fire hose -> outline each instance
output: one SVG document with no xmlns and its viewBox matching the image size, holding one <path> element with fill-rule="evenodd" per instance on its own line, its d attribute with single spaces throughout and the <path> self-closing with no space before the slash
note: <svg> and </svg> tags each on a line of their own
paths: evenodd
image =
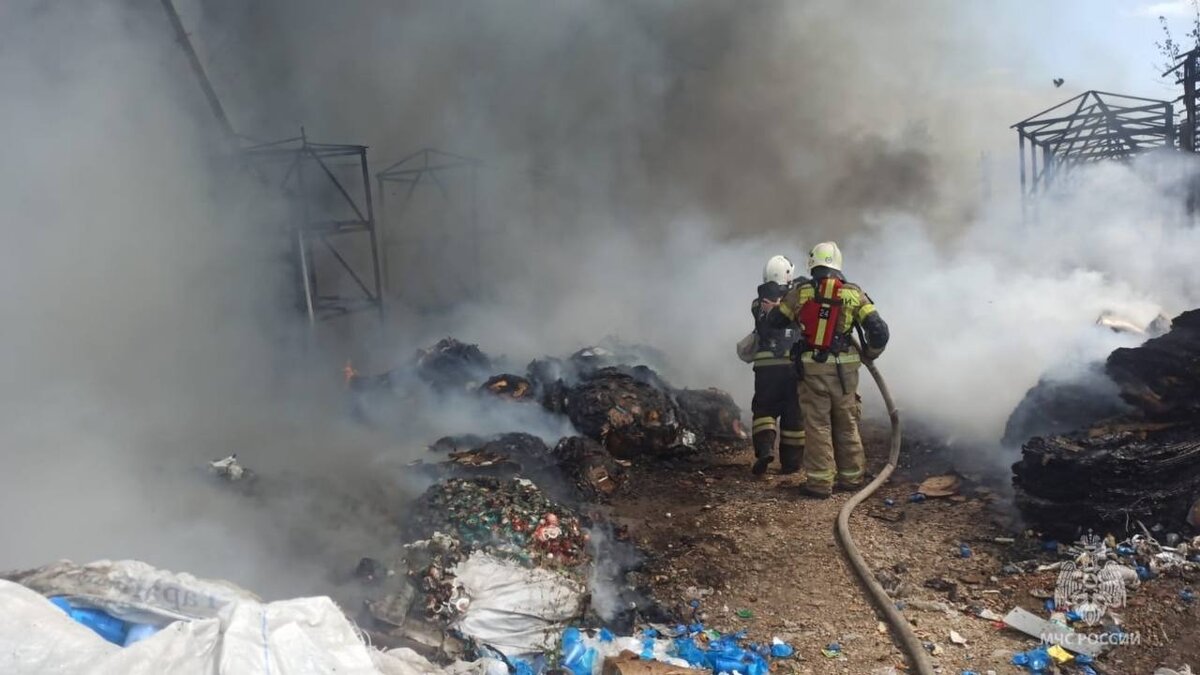
<svg viewBox="0 0 1200 675">
<path fill-rule="evenodd" d="M 889 625 L 893 636 L 907 654 L 914 671 L 920 675 L 933 675 L 934 671 L 927 657 L 922 643 L 912 630 L 907 620 L 895 606 L 888 594 L 875 578 L 871 569 L 859 551 L 850 532 L 849 517 L 855 508 L 887 481 L 897 466 L 901 443 L 901 427 L 898 411 L 882 376 L 872 361 L 864 356 L 861 360 L 875 381 L 889 414 L 891 426 L 890 447 L 888 462 L 876 478 L 850 498 L 840 510 L 836 523 L 836 534 L 844 552 L 855 572 Z"/>
</svg>

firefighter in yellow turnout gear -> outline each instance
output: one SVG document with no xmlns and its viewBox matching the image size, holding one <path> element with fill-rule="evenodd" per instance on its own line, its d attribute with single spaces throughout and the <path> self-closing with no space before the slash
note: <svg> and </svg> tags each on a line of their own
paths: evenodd
<svg viewBox="0 0 1200 675">
<path fill-rule="evenodd" d="M 778 418 L 778 436 L 781 474 L 793 474 L 800 470 L 804 444 L 804 432 L 797 392 L 797 375 L 789 356 L 793 346 L 800 336 L 795 326 L 771 328 L 763 323 L 783 297 L 795 284 L 793 263 L 784 256 L 778 255 L 770 259 L 764 267 L 763 284 L 758 287 L 758 296 L 751 304 L 759 344 L 752 361 L 754 372 L 754 396 L 752 402 L 752 434 L 755 456 L 752 472 L 756 475 L 763 475 L 772 461 L 776 438 L 776 418 Z"/>
<path fill-rule="evenodd" d="M 767 318 L 767 324 L 772 327 L 799 325 L 802 343 L 796 366 L 800 373 L 799 396 L 806 436 L 804 463 L 807 479 L 803 489 L 808 495 L 828 498 L 836 484 L 849 490 L 862 485 L 865 474 L 865 456 L 858 426 L 862 403 L 857 394 L 861 356 L 852 345 L 851 334 L 857 329 L 867 358 L 874 359 L 881 354 L 889 338 L 888 328 L 869 297 L 860 287 L 846 281 L 842 273 L 842 256 L 835 242 L 824 242 L 813 248 L 809 258 L 811 280 L 789 292 Z"/>
</svg>

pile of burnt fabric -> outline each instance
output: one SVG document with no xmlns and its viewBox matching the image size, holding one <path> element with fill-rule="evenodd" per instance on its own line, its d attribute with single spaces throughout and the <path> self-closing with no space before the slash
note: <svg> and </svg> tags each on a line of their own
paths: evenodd
<svg viewBox="0 0 1200 675">
<path fill-rule="evenodd" d="M 1069 534 L 1080 528 L 1102 526 L 1122 528 L 1136 520 L 1172 527 L 1182 526 L 1200 495 L 1200 313 L 1195 309 L 1175 318 L 1170 332 L 1134 348 L 1118 349 L 1109 356 L 1104 371 L 1119 389 L 1121 399 L 1133 407 L 1132 411 L 1116 417 L 1094 421 L 1071 433 L 1031 438 L 1023 446 L 1021 461 L 1014 465 L 1016 502 L 1028 520 L 1045 531 Z"/>
</svg>

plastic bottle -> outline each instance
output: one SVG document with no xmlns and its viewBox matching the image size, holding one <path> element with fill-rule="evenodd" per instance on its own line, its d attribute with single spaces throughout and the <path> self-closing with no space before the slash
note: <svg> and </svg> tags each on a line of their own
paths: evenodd
<svg viewBox="0 0 1200 675">
<path fill-rule="evenodd" d="M 571 627 L 565 630 L 562 638 L 563 666 L 571 671 L 573 675 L 591 675 L 596 657 L 596 650 L 585 645 L 580 632 L 577 628 Z"/>
<path fill-rule="evenodd" d="M 640 656 L 641 660 L 654 660 L 655 638 L 647 636 L 643 639 L 642 650 Z"/>
<path fill-rule="evenodd" d="M 790 645 L 784 642 L 778 638 L 774 638 L 770 650 L 771 656 L 775 658 L 786 658 L 791 657 L 794 653 L 794 648 Z"/>
<path fill-rule="evenodd" d="M 1049 668 L 1052 660 L 1047 650 L 1043 646 L 1033 650 L 1029 654 L 1029 661 L 1027 666 L 1032 672 L 1037 673 L 1043 672 Z"/>
</svg>

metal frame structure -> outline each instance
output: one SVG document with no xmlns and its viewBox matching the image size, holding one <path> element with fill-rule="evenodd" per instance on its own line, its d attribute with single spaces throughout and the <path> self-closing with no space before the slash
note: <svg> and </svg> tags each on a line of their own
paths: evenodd
<svg viewBox="0 0 1200 675">
<path fill-rule="evenodd" d="M 359 310 L 374 308 L 382 320 L 383 296 L 375 218 L 366 145 L 312 143 L 301 128 L 301 136 L 241 149 L 241 157 L 251 166 L 261 170 L 272 166 L 283 171 L 278 187 L 295 210 L 288 228 L 297 259 L 305 311 L 310 323 L 343 315 Z M 338 295 L 322 295 L 318 284 L 313 250 L 315 244 L 321 245 L 333 263 L 330 268 L 346 274 L 362 292 L 362 298 L 345 298 Z M 369 240 L 370 282 L 335 246 L 334 239 L 357 234 L 366 234 Z M 356 166 L 355 177 L 361 176 L 361 194 L 356 194 L 360 188 L 340 180 L 333 169 Z M 317 194 L 320 188 L 333 190 L 334 198 Z M 335 218 L 331 212 L 339 208 L 349 217 Z M 349 162 L 337 163 L 341 158 L 349 158 Z"/>
<path fill-rule="evenodd" d="M 1090 90 L 1011 126 L 1018 131 L 1020 154 L 1020 181 L 1023 197 L 1034 195 L 1049 188 L 1061 176 L 1077 165 L 1105 160 L 1122 160 L 1153 149 L 1175 147 L 1175 128 L 1172 102 Z"/>
<path fill-rule="evenodd" d="M 1164 77 L 1175 74 L 1176 78 L 1174 83 L 1183 87 L 1183 93 L 1173 103 L 1183 102 L 1184 115 L 1179 124 L 1179 149 L 1196 153 L 1198 149 L 1197 134 L 1197 112 L 1200 102 L 1200 45 L 1182 56 L 1180 61 L 1173 68 L 1163 73 Z"/>
<path fill-rule="evenodd" d="M 432 182 L 447 201 L 450 195 L 441 177 L 445 172 L 469 171 L 470 195 L 470 229 L 473 234 L 478 235 L 478 173 L 481 163 L 478 159 L 430 148 L 424 148 L 410 154 L 376 174 L 381 214 L 385 223 L 390 222 L 386 197 L 386 183 L 407 184 L 407 188 L 395 216 L 397 221 L 404 216 L 417 188 L 424 180 Z M 386 255 L 390 245 L 389 227 L 383 231 L 384 269 L 385 286 L 389 288 L 391 280 Z M 477 235 L 474 255 L 479 259 Z"/>
</svg>

